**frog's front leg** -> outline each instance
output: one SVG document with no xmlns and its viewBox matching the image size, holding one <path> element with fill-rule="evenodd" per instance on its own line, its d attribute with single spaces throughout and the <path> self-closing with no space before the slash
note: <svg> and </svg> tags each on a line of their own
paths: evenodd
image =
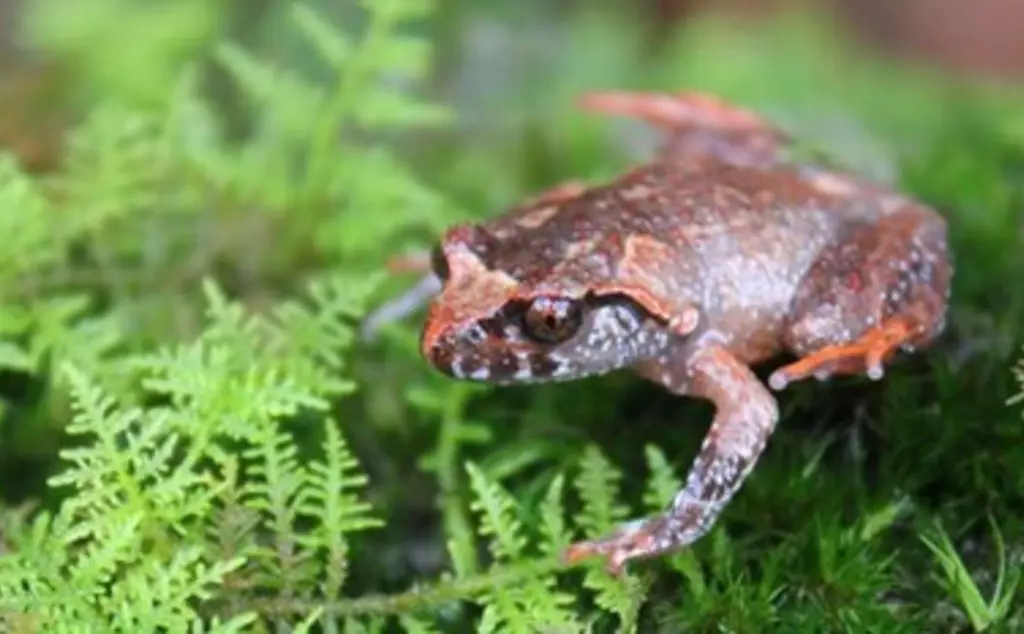
<svg viewBox="0 0 1024 634">
<path fill-rule="evenodd" d="M 684 487 L 661 515 L 629 523 L 608 537 L 572 544 L 566 557 L 571 563 L 590 556 L 605 556 L 609 572 L 617 575 L 627 560 L 664 554 L 691 544 L 710 530 L 732 497 L 739 489 L 761 455 L 778 420 L 778 408 L 774 397 L 749 369 L 725 349 L 714 343 L 689 349 L 679 357 L 660 362 L 650 362 L 636 368 L 642 375 L 681 395 L 691 395 L 709 399 L 716 406 L 716 414 L 699 452 L 686 478 Z"/>
<path fill-rule="evenodd" d="M 899 348 L 908 351 L 927 345 L 941 333 L 945 325 L 952 269 L 948 258 L 945 221 L 932 210 L 906 201 L 897 210 L 876 222 L 856 227 L 834 245 L 823 251 L 798 288 L 784 339 L 787 348 L 801 358 L 773 372 L 768 385 L 779 391 L 792 382 L 813 376 L 822 380 L 837 375 L 864 374 L 875 381 L 883 377 L 885 364 Z"/>
<path fill-rule="evenodd" d="M 683 167 L 697 168 L 708 159 L 740 165 L 765 165 L 778 162 L 781 158 L 782 150 L 790 144 L 789 138 L 782 130 L 754 112 L 711 95 L 696 91 L 681 91 L 674 93 L 619 91 L 603 91 L 583 94 L 579 100 L 580 107 L 591 112 L 639 118 L 664 131 L 668 137 L 661 151 L 661 158 Z"/>
</svg>

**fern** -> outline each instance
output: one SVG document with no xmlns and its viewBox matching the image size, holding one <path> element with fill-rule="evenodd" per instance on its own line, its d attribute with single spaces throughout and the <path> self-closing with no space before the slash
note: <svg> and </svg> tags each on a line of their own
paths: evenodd
<svg viewBox="0 0 1024 634">
<path fill-rule="evenodd" d="M 319 577 L 324 579 L 319 594 L 325 597 L 339 596 L 345 581 L 350 547 L 348 536 L 356 532 L 383 526 L 383 521 L 371 515 L 371 507 L 357 496 L 368 482 L 355 458 L 350 451 L 335 423 L 330 419 L 325 419 L 324 460 L 311 462 L 305 475 L 307 485 L 299 512 L 315 523 L 311 532 L 299 534 L 299 539 L 310 552 L 322 551 L 322 562 Z"/>
<path fill-rule="evenodd" d="M 582 631 L 570 612 L 572 597 L 557 591 L 553 577 L 547 575 L 523 579 L 516 586 L 498 588 L 482 595 L 481 600 L 485 611 L 478 626 L 481 633 L 510 632 L 530 632 L 539 628 L 560 631 Z M 528 542 L 522 525 L 518 518 L 517 505 L 507 492 L 488 480 L 476 466 L 471 464 L 467 468 L 475 498 L 473 507 L 480 515 L 480 535 L 489 539 L 492 554 L 498 564 L 509 564 L 524 559 Z M 548 516 L 552 515 L 557 502 L 552 496 L 549 500 Z"/>
<path fill-rule="evenodd" d="M 0 259 L 0 291 L 4 299 L 0 308 L 0 364 L 6 368 L 29 372 L 39 372 L 52 353 L 84 366 L 93 367 L 120 343 L 121 336 L 112 318 L 90 316 L 90 299 L 82 294 L 51 295 L 36 302 L 25 302 L 24 297 L 45 284 L 44 279 L 68 261 L 68 249 L 87 232 L 86 224 L 93 226 L 103 221 L 94 210 L 82 209 L 71 223 L 63 219 L 63 209 L 50 203 L 45 189 L 22 172 L 10 156 L 4 155 L 0 159 L 0 231 L 10 238 Z"/>
<path fill-rule="evenodd" d="M 682 487 L 683 481 L 671 466 L 661 449 L 653 445 L 646 445 L 645 450 L 646 458 L 651 475 L 644 496 L 644 501 L 647 511 L 654 513 L 663 511 L 668 501 L 673 499 Z"/>
<path fill-rule="evenodd" d="M 315 221 L 318 247 L 352 257 L 369 255 L 376 247 L 364 238 L 385 229 L 365 209 L 388 209 L 395 229 L 416 222 L 440 228 L 446 203 L 435 193 L 419 185 L 402 164 L 380 146 L 369 147 L 352 141 L 354 131 L 378 133 L 436 124 L 447 119 L 447 111 L 396 90 L 393 81 L 420 81 L 428 69 L 425 42 L 398 33 L 405 22 L 421 17 L 430 5 L 404 0 L 396 2 L 364 2 L 371 19 L 363 39 L 355 42 L 340 32 L 326 27 L 326 21 L 309 7 L 296 7 L 291 20 L 337 79 L 326 91 L 303 77 L 256 58 L 236 46 L 222 46 L 217 57 L 256 107 L 254 141 L 235 152 L 196 152 L 193 157 L 208 180 L 233 199 L 258 206 L 268 213 L 300 213 L 287 232 L 310 232 Z M 337 214 L 324 214 L 335 207 L 348 211 Z"/>
<path fill-rule="evenodd" d="M 63 240 L 55 239 L 53 229 L 37 219 L 53 213 L 50 205 L 40 187 L 22 171 L 14 157 L 4 153 L 0 158 L 0 208 L 4 209 L 0 217 L 0 231 L 11 238 L 0 256 L 0 272 L 4 277 L 4 288 L 26 272 L 49 265 L 62 259 Z"/>
<path fill-rule="evenodd" d="M 571 531 L 565 519 L 563 499 L 565 484 L 565 477 L 560 473 L 551 482 L 539 509 L 540 537 L 542 552 L 545 556 L 553 558 L 559 557 L 570 544 L 572 540 Z"/>
<path fill-rule="evenodd" d="M 472 384 L 456 383 L 445 386 L 431 385 L 420 385 L 407 388 L 406 397 L 410 403 L 424 413 L 438 419 L 439 427 L 436 446 L 425 452 L 419 461 L 419 467 L 437 478 L 440 491 L 440 509 L 449 552 L 455 573 L 460 576 L 479 572 L 479 566 L 471 521 L 465 505 L 458 495 L 461 483 L 461 452 L 469 447 L 486 443 L 492 437 L 488 426 L 480 421 L 466 420 L 464 413 L 470 398 L 477 390 Z"/>
<path fill-rule="evenodd" d="M 55 516 L 42 515 L 15 537 L 15 554 L 0 559 L 0 605 L 45 631 L 74 631 L 83 626 L 115 632 L 191 629 L 201 617 L 189 604 L 206 599 L 223 577 L 243 563 L 239 560 L 207 561 L 201 546 L 188 540 L 186 529 L 207 514 L 215 490 L 206 487 L 202 474 L 171 464 L 170 459 L 179 439 L 170 432 L 167 421 L 158 416 L 145 418 L 139 410 L 120 407 L 71 365 L 66 370 L 74 398 L 76 416 L 68 432 L 95 440 L 90 444 L 62 452 L 70 466 L 50 481 L 53 486 L 68 486 L 76 490 Z M 239 615 L 208 630 L 220 632 L 238 631 L 253 615 Z"/>
<path fill-rule="evenodd" d="M 435 121 L 438 111 L 381 85 L 383 75 L 423 73 L 425 51 L 413 40 L 392 32 L 405 20 L 421 15 L 423 7 L 373 2 L 367 42 L 349 45 L 307 8 L 296 10 L 296 26 L 339 73 L 339 89 L 323 96 L 324 114 L 310 118 L 317 96 L 311 84 L 295 77 L 293 91 L 282 93 L 276 77 L 261 101 L 260 82 L 273 75 L 268 66 L 234 47 L 221 56 L 261 109 L 262 130 L 242 146 L 229 149 L 191 81 L 185 81 L 166 118 L 108 104 L 95 110 L 70 134 L 61 171 L 41 182 L 25 176 L 9 158 L 0 167 L 1 228 L 18 238 L 0 264 L 0 285 L 10 297 L 0 314 L 1 362 L 11 368 L 38 373 L 51 358 L 67 369 L 61 376 L 70 387 L 75 415 L 67 431 L 81 440 L 61 453 L 64 465 L 50 485 L 65 495 L 55 515 L 37 514 L 31 522 L 7 526 L 4 536 L 14 553 L 0 561 L 0 618 L 52 631 L 75 623 L 105 631 L 180 631 L 196 628 L 231 632 L 255 621 L 255 596 L 270 589 L 282 600 L 332 600 L 344 590 L 352 534 L 381 525 L 359 496 L 367 481 L 327 407 L 356 388 L 346 374 L 346 350 L 353 342 L 351 325 L 375 279 L 316 272 L 307 301 L 286 300 L 259 315 L 227 297 L 212 281 L 203 283 L 207 326 L 192 340 L 139 352 L 140 333 L 124 330 L 153 300 L 144 294 L 157 271 L 181 268 L 173 259 L 191 239 L 186 232 L 165 231 L 169 220 L 198 215 L 212 194 L 233 196 L 232 203 L 278 213 L 294 207 L 299 192 L 309 219 L 332 204 L 327 199 L 343 192 L 352 210 L 333 225 L 346 237 L 358 234 L 365 203 L 379 209 L 404 204 L 418 215 L 437 201 L 376 146 L 333 142 L 353 124 L 377 130 Z M 312 417 L 322 420 L 323 460 L 299 458 L 299 420 Z M 312 605 L 298 630 L 313 626 L 379 629 L 379 617 L 334 619 Z M 244 157 L 293 157 L 305 153 L 311 158 L 299 171 L 285 170 L 276 185 L 262 166 Z M 95 290 L 98 285 L 111 293 L 116 312 L 103 313 L 87 293 L 33 298 L 60 288 Z M 73 250 L 85 246 L 89 270 L 66 275 Z M 298 229 L 285 237 L 298 245 L 310 237 L 314 225 L 288 219 Z M 354 182 L 390 192 L 385 198 L 368 190 L 360 200 Z M 77 210 L 65 223 L 50 222 L 66 205 Z M 125 262 L 141 262 L 141 269 L 125 269 Z M 156 241 L 138 240 L 152 230 Z"/>
<path fill-rule="evenodd" d="M 144 408 L 123 405 L 99 388 L 78 367 L 69 364 L 65 373 L 74 397 L 74 418 L 67 431 L 85 442 L 61 452 L 66 465 L 50 485 L 72 490 L 53 520 L 44 514 L 15 538 L 17 555 L 0 559 L 0 598 L 6 610 L 27 614 L 44 629 L 75 622 L 112 624 L 116 632 L 188 629 L 204 615 L 187 605 L 201 606 L 229 574 L 245 574 L 261 586 L 308 594 L 318 590 L 315 580 L 322 576 L 336 593 L 347 555 L 345 534 L 377 525 L 368 515 L 369 508 L 354 496 L 365 482 L 336 431 L 326 432 L 325 462 L 306 469 L 297 464 L 295 439 L 283 427 L 283 418 L 308 408 L 323 409 L 327 397 L 350 391 L 352 384 L 334 376 L 343 369 L 342 351 L 352 340 L 344 319 L 358 309 L 358 293 L 352 284 L 337 280 L 312 285 L 312 308 L 288 301 L 265 317 L 246 317 L 238 305 L 227 301 L 213 285 L 208 285 L 210 327 L 194 344 L 124 360 L 153 394 L 165 395 L 170 404 Z M 266 548 L 255 521 L 236 534 L 235 554 L 227 558 L 205 541 L 204 522 L 210 517 L 235 487 L 241 487 L 235 501 L 264 515 L 271 540 Z M 224 441 L 232 438 L 248 443 L 244 473 L 231 468 L 234 458 Z M 332 522 L 296 540 L 298 515 Z M 256 616 L 248 611 L 210 631 L 230 631 Z M 331 556 L 323 566 L 312 563 L 322 550 Z"/>
<path fill-rule="evenodd" d="M 588 446 L 581 461 L 579 478 L 576 483 L 579 494 L 584 504 L 577 523 L 589 537 L 600 537 L 612 530 L 628 518 L 628 508 L 618 502 L 617 485 L 622 475 L 595 446 Z M 638 616 L 645 590 L 642 580 L 629 571 L 623 574 L 623 582 L 618 582 L 602 570 L 591 568 L 586 572 L 585 586 L 597 593 L 595 600 L 599 606 L 618 615 L 622 632 L 636 632 Z"/>
</svg>

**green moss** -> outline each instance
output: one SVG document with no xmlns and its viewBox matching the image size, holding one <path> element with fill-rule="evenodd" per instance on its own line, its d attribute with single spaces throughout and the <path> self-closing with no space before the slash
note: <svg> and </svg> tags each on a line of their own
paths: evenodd
<svg viewBox="0 0 1024 634">
<path fill-rule="evenodd" d="M 652 48 L 637 15 L 599 9 L 552 14 L 543 3 L 432 3 L 406 0 L 301 5 L 81 0 L 89 19 L 70 25 L 53 3 L 36 3 L 24 33 L 71 89 L 61 105 L 72 124 L 55 171 L 29 175 L 12 155 L 0 161 L 0 360 L 4 374 L 0 430 L 0 625 L 12 632 L 270 631 L 287 622 L 299 631 L 516 632 L 707 631 L 758 632 L 1013 630 L 1024 620 L 1018 571 L 1024 560 L 1024 427 L 1021 416 L 1024 337 L 1024 139 L 1019 94 L 864 57 L 812 15 L 785 16 L 749 31 L 713 19 L 696 23 Z M 417 355 L 417 320 L 396 324 L 370 345 L 353 335 L 364 308 L 410 283 L 383 275 L 382 262 L 399 252 L 429 244 L 451 222 L 483 216 L 565 178 L 597 178 L 618 172 L 651 148 L 652 135 L 624 121 L 583 116 L 571 106 L 576 92 L 608 86 L 707 89 L 768 113 L 827 159 L 895 183 L 947 214 L 957 266 L 949 332 L 937 346 L 894 365 L 880 384 L 857 379 L 796 385 L 782 396 L 783 422 L 754 474 L 713 532 L 686 552 L 636 565 L 618 582 L 594 565 L 565 570 L 556 555 L 569 540 L 602 532 L 623 518 L 655 510 L 673 493 L 708 425 L 711 409 L 624 374 L 562 385 L 498 389 L 455 383 L 430 370 Z M 111 50 L 97 45 L 126 20 L 133 35 Z"/>
</svg>

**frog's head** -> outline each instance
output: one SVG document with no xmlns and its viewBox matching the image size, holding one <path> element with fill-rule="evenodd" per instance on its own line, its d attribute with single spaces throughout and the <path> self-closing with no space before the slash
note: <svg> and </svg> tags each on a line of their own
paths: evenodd
<svg viewBox="0 0 1024 634">
<path fill-rule="evenodd" d="M 506 384 L 570 380 L 613 371 L 662 354 L 674 335 L 666 323 L 620 288 L 582 283 L 572 276 L 551 276 L 532 282 L 519 279 L 497 265 L 484 229 L 463 226 L 450 230 L 435 253 L 433 270 L 443 283 L 442 291 L 431 305 L 421 341 L 422 353 L 439 370 L 458 379 Z"/>
</svg>

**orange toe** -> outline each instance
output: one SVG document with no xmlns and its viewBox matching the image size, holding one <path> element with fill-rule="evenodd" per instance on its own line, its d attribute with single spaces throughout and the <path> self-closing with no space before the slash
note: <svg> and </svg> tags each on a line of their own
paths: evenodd
<svg viewBox="0 0 1024 634">
<path fill-rule="evenodd" d="M 813 376 L 824 379 L 837 374 L 848 374 L 863 373 L 873 380 L 880 380 L 884 374 L 884 363 L 898 347 L 911 338 L 914 328 L 904 319 L 896 318 L 867 333 L 852 343 L 825 347 L 775 371 L 769 379 L 770 386 L 776 390 L 780 390 L 790 383 Z"/>
</svg>

